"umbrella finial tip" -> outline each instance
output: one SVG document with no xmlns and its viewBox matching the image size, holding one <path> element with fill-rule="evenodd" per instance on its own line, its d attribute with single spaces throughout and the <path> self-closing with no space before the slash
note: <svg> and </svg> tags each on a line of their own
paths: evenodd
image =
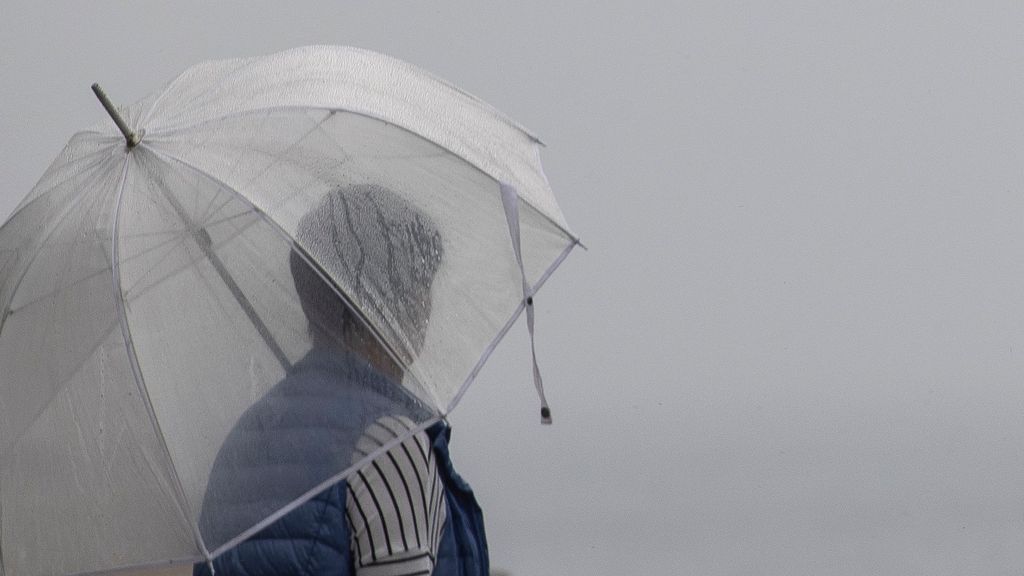
<svg viewBox="0 0 1024 576">
<path fill-rule="evenodd" d="M 125 138 L 128 148 L 130 149 L 137 145 L 141 140 L 141 134 L 137 133 L 130 128 L 109 98 L 99 85 L 98 83 L 93 83 L 92 90 Z"/>
<path fill-rule="evenodd" d="M 541 409 L 541 424 L 548 425 L 552 424 L 552 420 L 550 408 L 544 405 Z"/>
</svg>

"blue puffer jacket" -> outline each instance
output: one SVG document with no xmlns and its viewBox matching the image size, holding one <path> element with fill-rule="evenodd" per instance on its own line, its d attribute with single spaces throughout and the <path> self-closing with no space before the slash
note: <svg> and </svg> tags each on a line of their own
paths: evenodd
<svg viewBox="0 0 1024 576">
<path fill-rule="evenodd" d="M 394 387 L 363 361 L 315 351 L 294 366 L 287 378 L 242 417 L 218 454 L 200 522 L 206 540 L 219 543 L 244 520 L 239 516 L 252 514 L 254 501 L 269 509 L 282 506 L 278 493 L 297 494 L 289 484 L 307 481 L 298 470 L 307 470 L 310 461 L 342 469 L 357 439 L 371 422 L 395 409 Z M 212 563 L 217 576 L 344 576 L 356 574 L 350 548 L 350 531 L 345 516 L 347 483 L 341 480 L 243 542 L 218 556 Z M 468 484 L 455 472 L 449 453 L 450 428 L 439 422 L 428 430 L 445 493 L 448 511 L 433 574 L 437 576 L 487 576 L 490 570 L 482 513 Z M 297 464 L 286 468 L 280 479 L 266 481 L 282 463 L 293 460 Z M 194 566 L 193 576 L 211 576 L 207 563 Z M 422 420 L 417 407 L 407 403 L 401 412 Z M 223 479 L 252 478 L 242 491 L 236 481 Z M 358 415 L 351 414 L 353 405 L 361 406 Z M 359 386 L 346 386 L 345 382 L 358 382 Z M 323 449 L 310 451 L 310 445 Z"/>
</svg>

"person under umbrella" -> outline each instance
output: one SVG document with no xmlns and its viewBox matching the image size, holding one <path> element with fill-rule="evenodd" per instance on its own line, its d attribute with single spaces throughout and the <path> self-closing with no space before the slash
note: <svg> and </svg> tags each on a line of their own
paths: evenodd
<svg viewBox="0 0 1024 576">
<path fill-rule="evenodd" d="M 285 378 L 243 414 L 218 451 L 198 523 L 203 536 L 217 542 L 235 534 L 256 505 L 279 519 L 211 561 L 194 566 L 194 576 L 345 575 L 488 575 L 488 554 L 482 514 L 470 488 L 454 470 L 447 451 L 450 430 L 443 421 L 410 435 L 415 423 L 429 420 L 430 410 L 417 396 L 404 367 L 412 364 L 424 341 L 431 310 L 430 288 L 443 259 L 443 242 L 433 223 L 395 192 L 374 184 L 343 187 L 327 194 L 299 223 L 297 239 L 309 252 L 296 248 L 289 256 L 292 274 L 313 341 L 312 350 L 289 370 Z M 297 506 L 290 505 L 302 488 L 371 456 L 373 461 Z M 371 328 L 369 321 L 348 303 L 346 299 L 382 303 L 373 315 L 392 322 Z M 351 279 L 349 286 L 337 287 L 325 278 L 329 276 Z M 397 345 L 383 345 L 380 332 Z"/>
</svg>

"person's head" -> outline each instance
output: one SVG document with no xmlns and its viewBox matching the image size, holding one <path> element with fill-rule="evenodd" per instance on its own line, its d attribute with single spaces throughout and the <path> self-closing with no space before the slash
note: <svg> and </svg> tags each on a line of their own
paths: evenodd
<svg viewBox="0 0 1024 576">
<path fill-rule="evenodd" d="M 431 310 L 431 287 L 442 260 L 443 250 L 440 234 L 431 220 L 396 193 L 378 185 L 355 185 L 337 189 L 328 194 L 299 221 L 296 240 L 336 283 L 348 304 L 297 251 L 292 251 L 290 264 L 297 292 L 316 342 L 335 341 L 361 353 L 392 376 L 400 375 L 401 366 L 393 365 L 386 348 L 379 343 L 373 331 L 383 338 L 402 364 L 409 366 L 423 346 Z M 373 328 L 368 329 L 361 317 L 369 321 Z"/>
</svg>

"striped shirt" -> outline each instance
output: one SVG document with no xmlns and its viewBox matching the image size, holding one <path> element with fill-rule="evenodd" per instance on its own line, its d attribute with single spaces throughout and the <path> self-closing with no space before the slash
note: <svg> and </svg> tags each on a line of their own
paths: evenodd
<svg viewBox="0 0 1024 576">
<path fill-rule="evenodd" d="M 351 545 L 357 576 L 428 576 L 433 570 L 447 511 L 442 484 L 428 436 L 420 431 L 380 455 L 349 478 L 345 512 L 351 531 Z M 379 419 L 366 430 L 357 445 L 355 459 L 363 458 L 414 427 L 414 423 L 406 417 L 387 416 Z"/>
</svg>

